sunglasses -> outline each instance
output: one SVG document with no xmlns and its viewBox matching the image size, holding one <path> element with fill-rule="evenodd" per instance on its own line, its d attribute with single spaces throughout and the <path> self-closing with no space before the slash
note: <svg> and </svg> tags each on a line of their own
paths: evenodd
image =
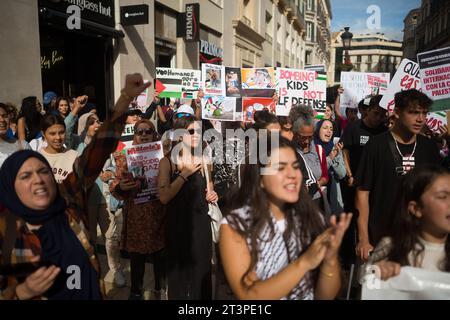
<svg viewBox="0 0 450 320">
<path fill-rule="evenodd" d="M 135 133 L 140 136 L 147 135 L 151 135 L 155 133 L 156 132 L 152 129 L 139 129 L 141 130 L 137 130 Z"/>
<path fill-rule="evenodd" d="M 188 113 L 178 113 L 176 114 L 176 118 L 180 119 L 178 118 L 180 118 L 192 116 L 192 114 Z"/>
<path fill-rule="evenodd" d="M 188 132 L 190 135 L 194 135 L 195 133 L 200 134 L 202 133 L 202 130 L 200 129 L 195 130 L 197 129 L 189 129 Z"/>
</svg>

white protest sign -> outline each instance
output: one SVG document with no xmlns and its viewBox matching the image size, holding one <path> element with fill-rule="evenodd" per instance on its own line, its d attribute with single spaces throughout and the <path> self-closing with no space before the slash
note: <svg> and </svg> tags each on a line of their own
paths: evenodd
<svg viewBox="0 0 450 320">
<path fill-rule="evenodd" d="M 431 130 L 435 133 L 439 133 L 440 134 L 442 133 L 440 129 L 441 126 L 447 125 L 447 115 L 445 112 L 439 111 L 441 112 L 433 112 L 429 113 L 426 120 L 426 124 L 429 128 Z"/>
<path fill-rule="evenodd" d="M 155 83 L 156 91 L 159 92 L 159 96 L 162 97 L 186 99 L 196 99 L 201 83 L 201 71 L 199 70 L 176 69 L 168 68 L 156 68 L 156 78 Z"/>
<path fill-rule="evenodd" d="M 395 106 L 395 94 L 401 91 L 413 89 L 421 90 L 420 75 L 419 65 L 416 63 L 408 59 L 404 59 L 401 63 L 399 67 L 382 98 L 380 102 L 380 106 L 390 112 L 392 112 Z"/>
<path fill-rule="evenodd" d="M 417 56 L 420 67 L 420 72 L 422 88 L 422 91 L 430 97 L 434 101 L 431 111 L 441 111 L 450 110 L 450 47 L 440 49 L 422 53 L 419 53 Z"/>
<path fill-rule="evenodd" d="M 278 104 L 276 108 L 276 114 L 279 116 L 288 116 L 290 110 L 293 105 L 300 104 L 309 106 L 317 112 L 324 112 L 326 109 L 326 76 L 318 74 L 316 71 L 298 70 L 294 69 L 278 68 L 276 69 L 277 83 L 277 90 L 279 98 Z"/>
<path fill-rule="evenodd" d="M 225 86 L 226 88 L 225 79 L 225 67 L 219 65 L 209 64 L 202 64 L 202 81 L 204 94 L 210 96 L 225 96 Z"/>
<path fill-rule="evenodd" d="M 158 199 L 158 182 L 157 180 L 159 168 L 159 163 L 163 156 L 163 148 L 161 142 L 154 142 L 156 143 L 151 143 L 133 146 L 126 149 L 125 153 L 127 161 L 128 172 L 132 174 L 134 179 L 137 183 L 137 187 L 140 191 L 134 200 L 136 205 L 137 204 L 145 203 L 153 200 Z"/>
<path fill-rule="evenodd" d="M 341 86 L 345 89 L 344 93 L 341 97 L 341 108 L 345 110 L 347 108 L 357 108 L 359 102 L 369 96 L 374 96 L 379 94 L 383 95 L 386 93 L 387 87 L 390 81 L 390 73 L 372 73 L 350 72 L 341 72 Z"/>
<path fill-rule="evenodd" d="M 205 96 L 202 100 L 202 119 L 210 120 L 225 121 L 242 121 L 242 99 L 238 98 L 219 96 Z"/>
</svg>

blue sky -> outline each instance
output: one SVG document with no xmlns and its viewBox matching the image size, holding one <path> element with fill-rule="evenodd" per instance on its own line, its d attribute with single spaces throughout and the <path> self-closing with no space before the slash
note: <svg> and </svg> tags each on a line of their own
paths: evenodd
<svg viewBox="0 0 450 320">
<path fill-rule="evenodd" d="M 364 33 L 374 33 L 379 32 L 384 33 L 388 37 L 395 40 L 403 40 L 403 31 L 404 26 L 403 21 L 408 12 L 412 9 L 420 7 L 421 0 L 331 0 L 333 18 L 331 22 L 333 32 L 338 31 L 347 26 L 350 27 L 350 31 L 355 34 Z M 367 12 L 368 7 L 372 5 L 377 5 L 380 9 L 381 25 L 381 29 L 368 29 L 367 25 L 367 21 L 372 14 Z"/>
</svg>

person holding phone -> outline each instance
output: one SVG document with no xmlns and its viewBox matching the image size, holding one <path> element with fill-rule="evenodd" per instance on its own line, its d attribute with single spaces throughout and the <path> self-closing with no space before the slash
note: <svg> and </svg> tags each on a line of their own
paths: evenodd
<svg viewBox="0 0 450 320">
<path fill-rule="evenodd" d="M 8 279 L 6 288 L 1 288 L 0 294 L 2 299 L 33 299 L 43 297 L 53 300 L 94 300 L 103 298 L 102 286 L 99 280 L 100 272 L 94 249 L 89 242 L 89 234 L 85 230 L 85 223 L 88 219 L 86 204 L 86 192 L 100 173 L 107 158 L 116 148 L 125 123 L 125 114 L 131 101 L 151 84 L 144 84 L 141 74 L 127 75 L 125 86 L 115 106 L 115 111 L 110 120 L 103 125 L 74 165 L 73 171 L 61 184 L 57 184 L 47 160 L 39 153 L 27 150 L 16 152 L 5 161 L 0 170 L 0 200 L 14 216 L 24 221 L 24 234 L 17 234 L 16 238 L 23 240 L 25 250 L 32 253 L 27 262 L 40 260 L 52 263 L 52 267 L 44 267 L 29 275 L 23 282 L 16 278 Z M 76 285 L 69 285 L 69 277 L 74 273 L 79 277 Z M 12 256 L 11 261 L 18 260 Z"/>
</svg>

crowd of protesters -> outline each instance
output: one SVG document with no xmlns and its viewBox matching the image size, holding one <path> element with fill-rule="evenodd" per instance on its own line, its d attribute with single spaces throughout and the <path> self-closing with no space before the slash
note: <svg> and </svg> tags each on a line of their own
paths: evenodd
<svg viewBox="0 0 450 320">
<path fill-rule="evenodd" d="M 0 258 L 2 264 L 46 262 L 50 263 L 23 277 L 0 275 L 0 298 L 5 299 L 105 299 L 104 280 L 120 288 L 126 286 L 127 280 L 121 250 L 130 258 L 130 299 L 143 300 L 145 265 L 149 260 L 153 266 L 153 299 L 210 299 L 214 298 L 216 274 L 223 272 L 235 299 L 336 299 L 351 284 L 342 281 L 342 273 L 353 264 L 378 264 L 383 280 L 397 275 L 403 265 L 450 272 L 450 184 L 448 143 L 450 138 L 447 126 L 442 127 L 439 134 L 430 133 L 426 126 L 426 119 L 433 102 L 424 94 L 414 89 L 396 93 L 394 113 L 388 114 L 380 105 L 381 95 L 366 97 L 357 107 L 341 110 L 340 101 L 344 89 L 333 87 L 325 112 L 319 116 L 308 106 L 294 105 L 288 116 L 278 117 L 266 110 L 255 112 L 254 123 L 229 122 L 215 123 L 201 119 L 202 92 L 192 101 L 160 98 L 156 92 L 151 104 L 144 113 L 129 107 L 147 86 L 138 74 L 128 76 L 112 113 L 102 122 L 86 95 L 67 99 L 50 92 L 44 96 L 44 105 L 35 97 L 24 98 L 20 111 L 13 105 L 0 102 Z M 116 149 L 125 125 L 134 125 L 132 145 L 162 141 L 164 155 L 159 164 L 158 182 L 159 198 L 145 203 L 132 201 L 143 185 L 129 172 L 125 155 Z M 103 280 L 97 257 L 97 227 L 104 238 L 109 270 Z M 210 209 L 217 204 L 223 214 L 217 246 L 215 238 Z M 67 288 L 68 268 L 75 265 L 80 268 L 80 289 Z M 223 150 L 213 149 L 213 142 L 203 137 L 205 130 L 214 128 L 221 135 Z M 225 134 L 230 129 L 244 131 L 255 130 L 255 140 Z M 260 148 L 266 149 L 268 162 L 262 158 Z M 214 162 L 219 153 L 225 161 Z M 183 129 L 181 137 L 174 133 Z"/>
</svg>

